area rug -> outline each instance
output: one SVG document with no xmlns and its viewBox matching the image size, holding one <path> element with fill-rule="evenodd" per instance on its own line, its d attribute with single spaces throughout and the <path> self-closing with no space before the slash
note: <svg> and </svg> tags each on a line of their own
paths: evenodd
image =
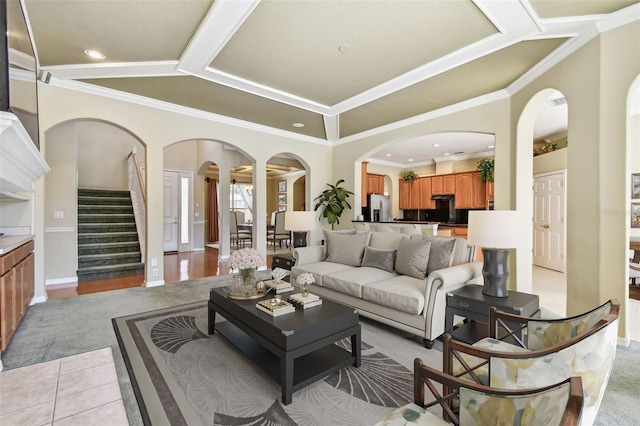
<svg viewBox="0 0 640 426">
<path fill-rule="evenodd" d="M 266 255 L 281 254 L 286 254 L 292 252 L 292 247 L 285 247 L 287 246 L 280 247 L 276 245 L 274 250 L 273 244 L 267 244 Z M 208 243 L 204 245 L 210 248 L 219 249 L 219 243 Z M 230 251 L 233 252 L 237 250 L 235 247 L 232 247 Z"/>
<path fill-rule="evenodd" d="M 362 364 L 360 368 L 348 367 L 294 393 L 292 404 L 282 405 L 280 386 L 217 333 L 211 336 L 207 335 L 207 310 L 205 302 L 181 306 L 117 318 L 113 322 L 145 424 L 178 424 L 252 425 L 257 424 L 280 425 L 371 425 L 388 413 L 412 400 L 413 386 L 412 362 L 415 357 L 421 357 L 428 365 L 441 368 L 441 352 L 424 350 L 412 339 L 403 337 L 373 322 L 362 322 Z M 350 351 L 350 341 L 345 340 L 336 343 Z M 217 320 L 226 321 L 218 315 Z"/>
</svg>

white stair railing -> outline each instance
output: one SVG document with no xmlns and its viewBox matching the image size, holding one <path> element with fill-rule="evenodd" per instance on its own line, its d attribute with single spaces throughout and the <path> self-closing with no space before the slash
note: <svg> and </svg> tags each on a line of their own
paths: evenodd
<svg viewBox="0 0 640 426">
<path fill-rule="evenodd" d="M 145 234 L 146 224 L 146 210 L 145 205 L 146 201 L 144 180 L 142 174 L 135 146 L 132 150 L 128 157 L 128 174 L 129 188 L 131 196 L 135 220 L 138 236 L 141 254 L 141 262 L 145 263 L 146 243 L 146 238 Z"/>
</svg>

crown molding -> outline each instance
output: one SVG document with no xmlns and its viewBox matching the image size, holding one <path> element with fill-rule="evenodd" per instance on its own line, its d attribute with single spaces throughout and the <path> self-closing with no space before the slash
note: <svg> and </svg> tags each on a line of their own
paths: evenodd
<svg viewBox="0 0 640 426">
<path fill-rule="evenodd" d="M 142 96 L 119 91 L 94 85 L 87 83 L 70 80 L 61 80 L 53 76 L 49 84 L 53 86 L 131 103 L 156 109 L 202 119 L 209 121 L 273 135 L 295 140 L 323 145 L 324 146 L 328 145 L 326 140 L 250 122 L 175 104 L 168 102 L 153 99 Z"/>
<path fill-rule="evenodd" d="M 184 76 L 185 74 L 176 70 L 178 63 L 177 61 L 158 61 L 154 62 L 115 63 L 93 64 L 82 64 L 58 66 L 46 66 L 41 68 L 51 73 L 53 77 L 70 80 L 110 78 L 160 77 L 171 76 Z"/>
<path fill-rule="evenodd" d="M 606 17 L 606 19 L 596 22 L 596 26 L 599 32 L 603 33 L 628 24 L 640 20 L 640 3 L 637 3 L 615 12 Z"/>
</svg>

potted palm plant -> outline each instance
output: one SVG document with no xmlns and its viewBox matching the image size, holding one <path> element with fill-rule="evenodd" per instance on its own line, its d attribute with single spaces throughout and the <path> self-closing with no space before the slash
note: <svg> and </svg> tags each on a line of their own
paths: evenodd
<svg viewBox="0 0 640 426">
<path fill-rule="evenodd" d="M 322 192 L 319 196 L 314 199 L 315 203 L 314 211 L 321 209 L 322 213 L 321 217 L 324 217 L 334 230 L 335 223 L 339 224 L 339 220 L 345 208 L 345 206 L 351 209 L 351 207 L 347 200 L 348 197 L 354 193 L 340 186 L 344 182 L 343 178 L 337 181 L 335 185 L 327 184 L 329 188 Z"/>
</svg>

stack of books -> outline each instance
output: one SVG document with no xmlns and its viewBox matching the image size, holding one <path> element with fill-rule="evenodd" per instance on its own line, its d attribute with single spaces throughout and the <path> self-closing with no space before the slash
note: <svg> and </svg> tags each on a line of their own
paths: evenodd
<svg viewBox="0 0 640 426">
<path fill-rule="evenodd" d="M 318 306 L 322 304 L 322 300 L 316 295 L 310 294 L 305 297 L 300 293 L 296 293 L 289 296 L 288 301 L 291 304 L 302 309 L 306 309 L 312 307 Z"/>
<path fill-rule="evenodd" d="M 263 300 L 257 303 L 256 306 L 258 309 L 274 317 L 275 317 L 289 313 L 295 312 L 295 307 L 290 303 L 281 299 L 279 303 L 273 303 L 273 299 L 266 299 L 268 300 Z"/>
<path fill-rule="evenodd" d="M 266 280 L 264 283 L 266 287 L 274 290 L 276 294 L 278 294 L 293 291 L 294 287 L 288 282 L 284 281 Z"/>
</svg>

